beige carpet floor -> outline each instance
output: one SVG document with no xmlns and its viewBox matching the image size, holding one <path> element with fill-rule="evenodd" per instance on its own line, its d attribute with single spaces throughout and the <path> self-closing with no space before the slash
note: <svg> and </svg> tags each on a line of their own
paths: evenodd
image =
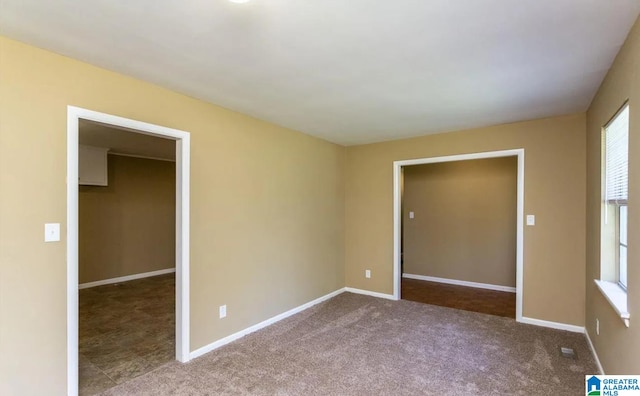
<svg viewBox="0 0 640 396">
<path fill-rule="evenodd" d="M 109 390 L 104 395 L 416 395 L 577 395 L 584 394 L 584 375 L 596 373 L 596 366 L 583 335 L 517 323 L 512 319 L 406 301 L 392 301 L 345 293 L 185 364 L 173 362 Z M 575 348 L 577 359 L 561 358 L 559 346 Z"/>
</svg>

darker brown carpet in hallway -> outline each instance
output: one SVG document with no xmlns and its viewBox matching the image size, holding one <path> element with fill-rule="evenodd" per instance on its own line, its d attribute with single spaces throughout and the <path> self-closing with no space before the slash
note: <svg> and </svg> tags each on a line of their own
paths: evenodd
<svg viewBox="0 0 640 396">
<path fill-rule="evenodd" d="M 505 317 L 515 318 L 516 295 L 515 293 L 483 289 L 403 278 L 402 282 L 401 299 L 429 304 Z"/>
<path fill-rule="evenodd" d="M 96 394 L 143 374 L 151 371 L 175 359 L 175 274 L 170 274 L 79 290 L 79 387 L 80 395 L 91 395 Z"/>
</svg>

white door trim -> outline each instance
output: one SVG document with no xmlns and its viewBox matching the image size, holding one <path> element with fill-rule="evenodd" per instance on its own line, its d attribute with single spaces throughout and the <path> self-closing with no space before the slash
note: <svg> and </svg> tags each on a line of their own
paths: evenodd
<svg viewBox="0 0 640 396">
<path fill-rule="evenodd" d="M 79 323 L 78 292 L 78 165 L 79 120 L 83 119 L 111 125 L 139 133 L 176 140 L 176 359 L 181 362 L 189 361 L 189 260 L 190 198 L 190 134 L 187 132 L 76 107 L 68 105 L 67 110 L 67 383 L 68 395 L 74 396 L 78 394 L 78 327 Z"/>
<path fill-rule="evenodd" d="M 401 282 L 400 264 L 401 208 L 401 187 L 402 167 L 404 166 L 456 161 L 517 156 L 517 209 L 516 248 L 516 321 L 522 321 L 523 283 L 523 263 L 524 205 L 524 149 L 507 150 L 456 155 L 406 160 L 394 161 L 393 166 L 394 200 L 394 286 L 393 298 L 400 300 Z"/>
</svg>

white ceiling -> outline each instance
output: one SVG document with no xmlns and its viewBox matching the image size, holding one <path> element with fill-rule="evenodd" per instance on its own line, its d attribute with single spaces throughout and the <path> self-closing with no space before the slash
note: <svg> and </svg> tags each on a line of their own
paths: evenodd
<svg viewBox="0 0 640 396">
<path fill-rule="evenodd" d="M 80 120 L 79 125 L 79 144 L 90 146 L 108 148 L 112 154 L 120 154 L 138 156 L 175 161 L 176 155 L 176 147 L 174 139 L 162 138 L 135 132 L 125 129 L 119 128 L 85 120 Z"/>
<path fill-rule="evenodd" d="M 151 82 L 271 122 L 346 145 L 371 142 L 585 111 L 640 11 L 639 0 L 383 0 L 256 0 L 240 5 L 223 0 L 147 0 L 125 1 L 103 0 L 0 0 L 0 34 Z"/>
</svg>

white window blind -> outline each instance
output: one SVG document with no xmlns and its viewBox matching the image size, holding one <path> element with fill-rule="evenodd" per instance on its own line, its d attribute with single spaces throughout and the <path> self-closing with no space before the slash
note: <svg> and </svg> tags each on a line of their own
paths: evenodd
<svg viewBox="0 0 640 396">
<path fill-rule="evenodd" d="M 626 204 L 628 197 L 628 141 L 629 119 L 629 107 L 625 106 L 613 119 L 605 128 L 605 168 L 606 176 L 605 183 L 606 187 L 605 192 L 605 200 L 610 203 L 622 204 Z"/>
</svg>

